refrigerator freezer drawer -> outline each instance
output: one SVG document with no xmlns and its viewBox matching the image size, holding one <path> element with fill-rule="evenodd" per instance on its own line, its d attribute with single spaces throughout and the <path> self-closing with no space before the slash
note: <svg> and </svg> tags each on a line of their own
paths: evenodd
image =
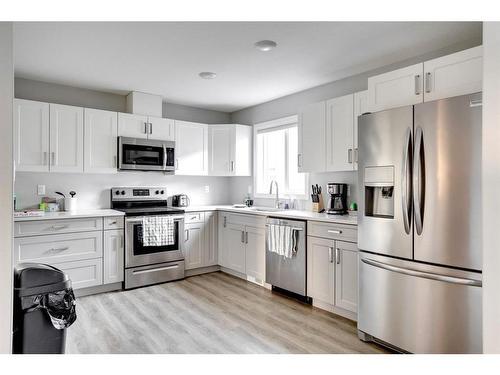
<svg viewBox="0 0 500 375">
<path fill-rule="evenodd" d="M 418 264 L 414 262 L 396 260 L 389 258 L 362 253 L 359 262 L 359 296 L 358 329 L 363 332 L 377 339 L 409 352 L 416 353 L 482 353 L 482 299 L 481 274 Z"/>
</svg>

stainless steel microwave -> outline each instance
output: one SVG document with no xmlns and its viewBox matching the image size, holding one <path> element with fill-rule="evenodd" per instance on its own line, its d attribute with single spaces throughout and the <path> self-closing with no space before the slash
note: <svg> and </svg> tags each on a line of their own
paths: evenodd
<svg viewBox="0 0 500 375">
<path fill-rule="evenodd" d="M 118 157 L 119 161 L 118 166 L 119 170 L 161 171 L 171 174 L 175 173 L 175 142 L 158 140 L 123 137 L 118 137 Z"/>
</svg>

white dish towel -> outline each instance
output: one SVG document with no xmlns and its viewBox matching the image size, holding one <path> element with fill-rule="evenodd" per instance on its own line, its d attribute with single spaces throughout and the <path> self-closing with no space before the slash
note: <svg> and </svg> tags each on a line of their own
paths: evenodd
<svg viewBox="0 0 500 375">
<path fill-rule="evenodd" d="M 270 224 L 269 226 L 268 247 L 269 251 L 273 252 L 277 254 L 286 258 L 292 258 L 296 254 L 297 250 L 298 231 L 290 226 Z"/>
<path fill-rule="evenodd" d="M 143 239 L 142 237 L 143 246 L 167 246 L 175 244 L 175 226 L 174 219 L 166 214 L 161 216 L 145 216 L 142 221 Z"/>
</svg>

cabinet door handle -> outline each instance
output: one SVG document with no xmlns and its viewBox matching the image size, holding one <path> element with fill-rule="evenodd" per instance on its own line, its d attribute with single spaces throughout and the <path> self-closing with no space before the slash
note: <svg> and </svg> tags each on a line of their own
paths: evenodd
<svg viewBox="0 0 500 375">
<path fill-rule="evenodd" d="M 189 229 L 185 229 L 185 241 L 186 243 L 189 239 Z"/>
<path fill-rule="evenodd" d="M 342 234 L 342 231 L 340 230 L 329 230 L 326 232 L 333 234 Z"/>
<path fill-rule="evenodd" d="M 227 218 L 228 217 L 224 216 L 223 223 L 223 227 L 226 228 L 227 222 Z"/>
<path fill-rule="evenodd" d="M 425 91 L 426 93 L 430 93 L 431 91 L 431 72 L 427 72 L 425 78 Z"/>
<path fill-rule="evenodd" d="M 339 248 L 336 248 L 335 250 L 335 254 L 336 264 L 340 264 L 340 252 Z"/>
<path fill-rule="evenodd" d="M 333 263 L 333 247 L 329 247 L 328 249 L 329 261 L 331 263 Z"/>
<path fill-rule="evenodd" d="M 420 75 L 415 75 L 415 95 L 420 95 Z"/>
<path fill-rule="evenodd" d="M 300 167 L 301 167 L 301 156 L 300 152 L 297 156 L 297 166 Z"/>
<path fill-rule="evenodd" d="M 233 172 L 234 172 L 234 161 L 231 161 L 230 164 L 230 171 Z"/>
<path fill-rule="evenodd" d="M 241 242 L 244 243 L 245 243 L 245 231 L 242 231 L 241 234 Z"/>
<path fill-rule="evenodd" d="M 147 134 L 148 134 L 148 123 L 146 122 L 144 122 L 144 133 Z"/>
<path fill-rule="evenodd" d="M 149 134 L 152 135 L 153 131 L 153 124 L 151 123 L 149 123 Z"/>
<path fill-rule="evenodd" d="M 355 148 L 354 151 L 354 162 L 358 163 L 358 148 Z"/>
<path fill-rule="evenodd" d="M 245 243 L 248 244 L 248 232 L 245 232 Z"/>
<path fill-rule="evenodd" d="M 114 166 L 116 169 L 117 165 L 117 157 L 115 154 L 114 159 Z"/>
<path fill-rule="evenodd" d="M 353 151 L 352 148 L 349 148 L 348 151 L 348 163 L 352 164 L 352 159 L 353 161 L 352 155 Z"/>
<path fill-rule="evenodd" d="M 51 160 L 51 165 L 55 165 L 55 152 L 51 152 L 51 156 L 52 162 Z"/>
<path fill-rule="evenodd" d="M 48 161 L 47 158 L 48 154 L 45 150 L 43 153 L 43 165 L 47 165 Z"/>
</svg>

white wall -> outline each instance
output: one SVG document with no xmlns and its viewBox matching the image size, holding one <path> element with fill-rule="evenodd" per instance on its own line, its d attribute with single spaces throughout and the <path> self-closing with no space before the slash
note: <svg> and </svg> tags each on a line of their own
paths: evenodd
<svg viewBox="0 0 500 375">
<path fill-rule="evenodd" d="M 17 172 L 15 181 L 16 203 L 18 209 L 38 205 L 41 197 L 37 196 L 37 184 L 46 185 L 46 195 L 57 197 L 53 192 L 60 191 L 67 195 L 72 190 L 77 192 L 79 208 L 110 208 L 110 188 L 114 186 L 166 186 L 168 195 L 183 193 L 190 195 L 192 205 L 204 205 L 228 203 L 228 177 L 171 176 L 156 172 L 122 172 L 114 174 L 82 174 Z M 209 193 L 205 193 L 205 186 L 209 186 Z"/>
<path fill-rule="evenodd" d="M 485 22 L 483 28 L 483 45 L 484 61 L 483 84 L 483 98 L 482 171 L 482 186 L 483 206 L 482 211 L 483 233 L 483 352 L 488 353 L 500 353 L 500 218 L 500 154 L 499 150 L 500 138 L 500 22 Z"/>
<path fill-rule="evenodd" d="M 13 26 L 11 22 L 0 22 L 0 140 L 0 258 L 0 353 L 11 353 L 12 317 L 12 235 L 12 189 L 13 173 L 12 168 L 13 164 L 12 143 L 12 106 L 14 86 L 13 77 Z"/>
</svg>

